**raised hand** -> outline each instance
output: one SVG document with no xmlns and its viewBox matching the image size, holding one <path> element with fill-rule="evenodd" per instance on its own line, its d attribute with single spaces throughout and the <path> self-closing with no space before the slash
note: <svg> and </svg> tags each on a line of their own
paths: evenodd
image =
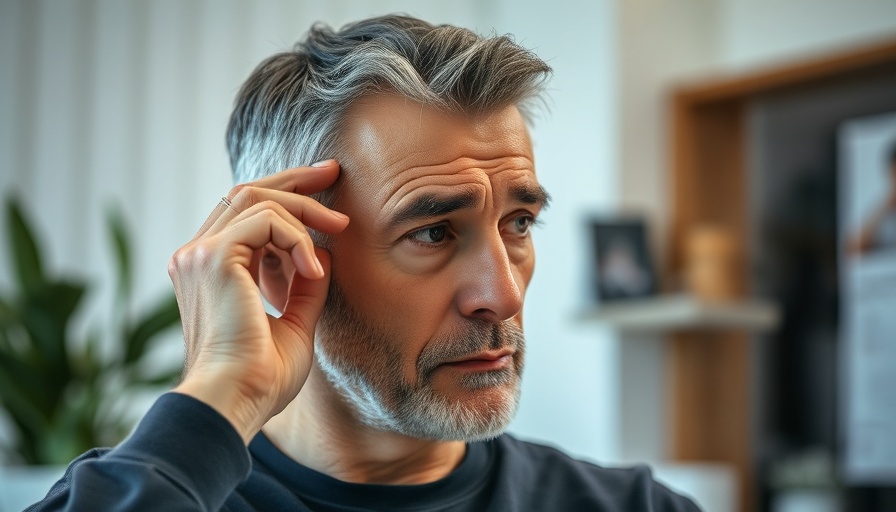
<svg viewBox="0 0 896 512">
<path fill-rule="evenodd" d="M 169 274 L 174 284 L 182 319 L 186 349 L 186 366 L 183 380 L 174 390 L 204 401 L 230 420 L 247 443 L 273 415 L 281 411 L 298 393 L 307 378 L 312 363 L 314 329 L 322 309 L 329 283 L 329 254 L 314 245 L 306 228 L 329 234 L 340 233 L 348 224 L 348 217 L 325 207 L 306 195 L 327 189 L 339 174 L 339 165 L 331 159 L 309 167 L 290 169 L 257 181 L 237 186 L 218 205 L 193 239 L 174 254 L 169 263 Z M 276 249 L 288 255 L 295 269 L 283 315 L 278 318 L 266 314 L 257 284 L 258 264 L 265 247 Z"/>
</svg>

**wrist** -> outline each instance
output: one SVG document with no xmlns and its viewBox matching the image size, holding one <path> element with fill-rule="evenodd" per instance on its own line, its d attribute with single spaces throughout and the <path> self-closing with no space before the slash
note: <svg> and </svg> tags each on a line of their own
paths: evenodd
<svg viewBox="0 0 896 512">
<path fill-rule="evenodd" d="M 247 446 L 254 436 L 260 431 L 266 420 L 257 404 L 245 396 L 239 389 L 237 385 L 224 383 L 218 379 L 202 378 L 193 376 L 187 378 L 173 389 L 173 392 L 183 394 L 196 399 L 211 407 L 228 420 L 243 440 Z"/>
</svg>

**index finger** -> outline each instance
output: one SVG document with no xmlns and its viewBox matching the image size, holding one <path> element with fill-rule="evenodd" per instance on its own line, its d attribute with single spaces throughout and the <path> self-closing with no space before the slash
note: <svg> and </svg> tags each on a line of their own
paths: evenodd
<svg viewBox="0 0 896 512">
<path fill-rule="evenodd" d="M 315 163 L 309 166 L 290 168 L 250 183 L 254 186 L 307 195 L 322 191 L 334 183 L 338 176 L 340 167 L 335 158 Z"/>
</svg>

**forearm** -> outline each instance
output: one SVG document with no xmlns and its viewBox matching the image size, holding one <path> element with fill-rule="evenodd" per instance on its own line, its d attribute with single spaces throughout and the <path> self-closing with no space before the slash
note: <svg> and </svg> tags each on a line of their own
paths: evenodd
<svg viewBox="0 0 896 512">
<path fill-rule="evenodd" d="M 228 422 L 210 407 L 187 396 L 169 393 L 159 399 L 143 419 L 133 435 L 114 449 L 100 456 L 84 456 L 70 466 L 64 478 L 56 484 L 48 496 L 29 510 L 179 510 L 218 510 L 240 482 L 247 476 L 250 465 L 248 453 L 239 435 Z"/>
</svg>

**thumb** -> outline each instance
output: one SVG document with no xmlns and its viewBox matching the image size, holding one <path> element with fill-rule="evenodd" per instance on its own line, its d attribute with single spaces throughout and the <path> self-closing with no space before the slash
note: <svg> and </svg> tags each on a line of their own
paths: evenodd
<svg viewBox="0 0 896 512">
<path fill-rule="evenodd" d="M 296 273 L 293 278 L 290 287 L 289 296 L 280 319 L 295 325 L 294 327 L 307 335 L 309 340 L 313 339 L 314 330 L 323 308 L 328 291 L 331 274 L 331 256 L 325 249 L 314 247 L 315 253 L 324 271 L 324 276 L 318 279 L 307 279 Z"/>
</svg>

